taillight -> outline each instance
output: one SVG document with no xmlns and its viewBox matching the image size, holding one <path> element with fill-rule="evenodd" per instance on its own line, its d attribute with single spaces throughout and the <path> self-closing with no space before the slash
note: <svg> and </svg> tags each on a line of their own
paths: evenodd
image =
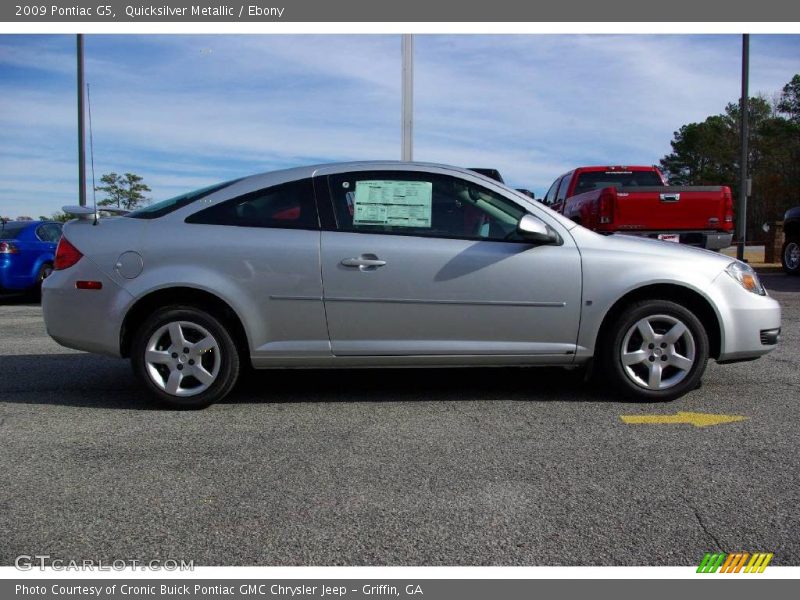
<svg viewBox="0 0 800 600">
<path fill-rule="evenodd" d="M 66 239 L 67 238 L 62 236 L 59 242 L 56 250 L 53 268 L 56 270 L 61 270 L 66 269 L 76 264 L 82 257 L 82 253 Z"/>
<path fill-rule="evenodd" d="M 14 254 L 18 253 L 17 247 L 13 244 L 9 242 L 0 242 L 0 254 Z"/>
<path fill-rule="evenodd" d="M 729 230 L 733 228 L 734 217 L 733 210 L 733 201 L 731 192 L 729 188 L 725 188 L 723 192 L 724 201 L 723 212 L 723 229 Z"/>
<path fill-rule="evenodd" d="M 602 190 L 599 199 L 599 203 L 598 222 L 601 224 L 610 224 L 613 220 L 613 211 L 614 197 L 613 188 L 607 188 Z"/>
</svg>

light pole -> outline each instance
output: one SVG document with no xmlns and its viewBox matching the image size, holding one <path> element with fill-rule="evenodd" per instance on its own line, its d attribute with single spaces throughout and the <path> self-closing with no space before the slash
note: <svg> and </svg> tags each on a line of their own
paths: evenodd
<svg viewBox="0 0 800 600">
<path fill-rule="evenodd" d="M 749 192 L 748 167 L 748 140 L 749 118 L 749 103 L 748 99 L 749 89 L 749 34 L 743 34 L 742 43 L 742 88 L 740 102 L 740 132 L 741 146 L 740 169 L 740 186 L 737 207 L 737 229 L 739 233 L 739 242 L 737 248 L 737 259 L 744 260 L 744 253 L 746 241 L 746 233 L 747 221 L 746 217 L 747 199 Z"/>
<path fill-rule="evenodd" d="M 414 43 L 413 34 L 403 34 L 401 42 L 402 66 L 402 88 L 401 117 L 402 121 L 401 125 L 402 131 L 401 154 L 401 160 L 405 161 L 409 161 L 413 160 L 413 65 Z"/>
</svg>

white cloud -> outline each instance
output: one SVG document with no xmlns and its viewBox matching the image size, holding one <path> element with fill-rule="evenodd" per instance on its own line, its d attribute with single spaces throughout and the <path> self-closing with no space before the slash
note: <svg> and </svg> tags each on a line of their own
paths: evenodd
<svg viewBox="0 0 800 600">
<path fill-rule="evenodd" d="M 91 84 L 96 173 L 133 171 L 145 177 L 156 200 L 222 179 L 285 166 L 320 161 L 398 157 L 400 137 L 400 57 L 398 36 L 249 36 L 92 36 L 86 37 L 87 79 Z M 415 70 L 416 159 L 499 168 L 510 183 L 543 192 L 557 175 L 580 163 L 655 163 L 668 149 L 674 129 L 720 111 L 739 94 L 740 40 L 739 36 L 488 36 L 418 36 Z M 0 45 L 0 213 L 49 213 L 74 200 L 76 179 L 74 36 L 1 37 Z M 796 72 L 800 36 L 752 36 L 751 91 L 773 94 Z"/>
</svg>

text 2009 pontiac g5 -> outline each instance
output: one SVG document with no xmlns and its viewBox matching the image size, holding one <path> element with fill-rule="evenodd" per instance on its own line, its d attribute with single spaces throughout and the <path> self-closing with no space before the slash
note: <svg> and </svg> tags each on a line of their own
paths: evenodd
<svg viewBox="0 0 800 600">
<path fill-rule="evenodd" d="M 780 329 L 780 309 L 747 265 L 718 254 L 666 242 L 594 233 L 499 183 L 474 172 L 447 166 L 400 162 L 365 162 L 306 167 L 253 176 L 195 191 L 119 217 L 97 221 L 88 215 L 66 224 L 52 274 L 43 285 L 43 309 L 48 332 L 57 342 L 72 348 L 129 358 L 143 385 L 162 400 L 176 407 L 200 408 L 224 397 L 234 386 L 241 367 L 376 367 L 495 365 L 589 365 L 620 393 L 644 400 L 669 400 L 696 388 L 710 356 L 722 363 L 755 358 L 776 348 Z"/>
</svg>

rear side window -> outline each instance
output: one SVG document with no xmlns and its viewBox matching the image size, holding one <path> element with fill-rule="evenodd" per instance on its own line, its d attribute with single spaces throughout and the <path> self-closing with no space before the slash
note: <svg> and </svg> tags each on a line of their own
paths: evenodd
<svg viewBox="0 0 800 600">
<path fill-rule="evenodd" d="M 237 179 L 199 189 L 138 209 L 131 212 L 124 216 L 129 217 L 143 219 L 152 219 L 160 217 L 170 213 L 233 184 L 240 180 Z"/>
<path fill-rule="evenodd" d="M 200 211 L 187 217 L 186 223 L 248 227 L 302 229 L 318 229 L 319 225 L 311 178 L 282 184 L 243 195 Z"/>
<path fill-rule="evenodd" d="M 54 223 L 46 223 L 37 227 L 36 234 L 39 240 L 43 242 L 53 243 L 57 243 L 61 236 L 61 225 Z"/>
</svg>

